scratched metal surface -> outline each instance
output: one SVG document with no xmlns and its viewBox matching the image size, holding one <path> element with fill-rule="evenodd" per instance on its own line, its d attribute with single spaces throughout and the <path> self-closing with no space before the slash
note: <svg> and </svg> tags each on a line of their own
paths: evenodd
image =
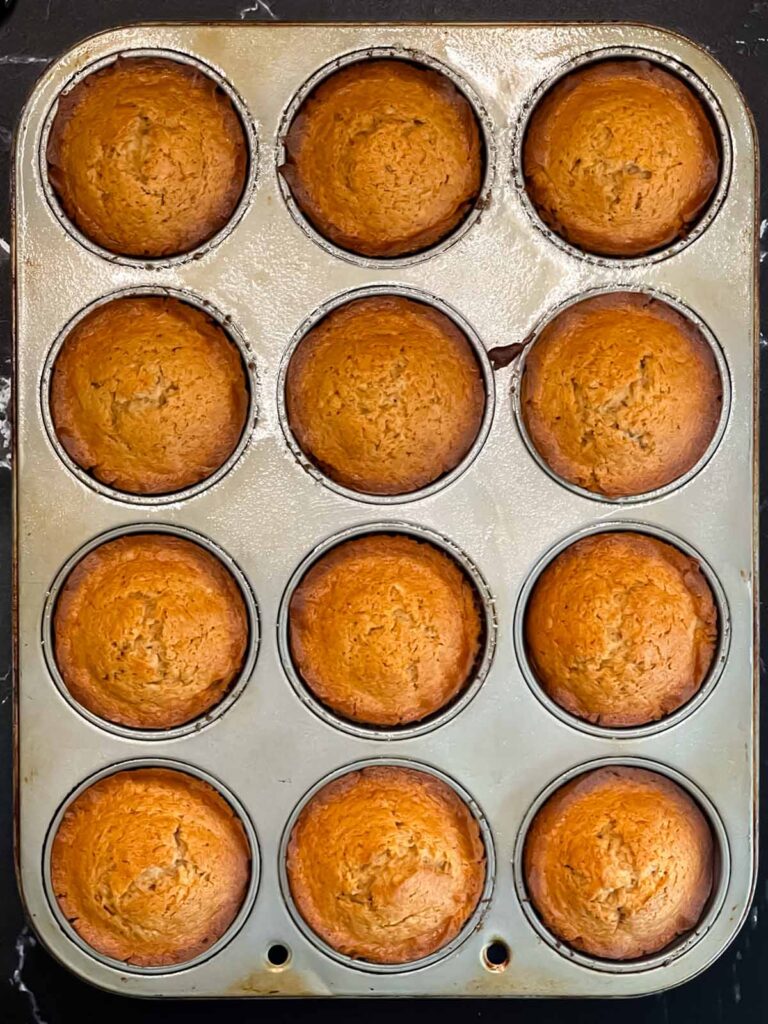
<svg viewBox="0 0 768 1024">
<path fill-rule="evenodd" d="M 33 925 L 54 955 L 80 975 L 112 991 L 173 996 L 284 995 L 627 995 L 660 990 L 695 975 L 728 943 L 749 907 L 754 867 L 753 477 L 755 328 L 755 150 L 749 118 L 734 84 L 709 56 L 678 37 L 646 28 L 610 26 L 431 27 L 315 27 L 247 25 L 134 29 L 108 33 L 72 50 L 41 79 L 28 106 L 18 140 L 16 208 L 17 337 L 16 444 L 19 598 L 18 750 L 21 884 Z M 467 473 L 434 496 L 395 506 L 369 505 L 332 492 L 295 462 L 277 421 L 276 383 L 281 357 L 297 326 L 322 303 L 351 288 L 389 282 L 419 289 L 453 304 L 490 348 L 523 338 L 552 307 L 589 287 L 649 286 L 689 305 L 719 338 L 731 374 L 732 408 L 720 447 L 706 467 L 682 489 L 652 502 L 620 508 L 571 493 L 544 474 L 527 452 L 515 425 L 510 394 L 514 367 L 496 373 L 496 411 L 487 444 Z M 490 207 L 457 244 L 437 258 L 386 270 L 352 265 L 323 251 L 294 223 L 281 197 L 275 173 L 276 130 L 291 96 L 314 71 L 345 51 L 380 45 L 417 47 L 450 67 L 476 91 L 492 120 L 498 160 Z M 721 104 L 732 135 L 733 175 L 722 209 L 701 239 L 671 258 L 627 269 L 579 260 L 551 243 L 530 221 L 512 184 L 510 147 L 521 106 L 539 82 L 568 58 L 598 47 L 633 45 L 676 57 L 710 86 Z M 188 53 L 210 65 L 232 84 L 254 117 L 259 143 L 258 176 L 250 205 L 236 231 L 200 260 L 151 269 L 116 265 L 82 249 L 61 227 L 42 194 L 38 168 L 42 123 L 61 86 L 80 68 L 106 54 L 147 45 Z M 455 719 L 427 735 L 390 742 L 348 735 L 323 722 L 298 700 L 279 662 L 276 617 L 284 587 L 298 561 L 333 533 L 364 523 L 402 521 L 439 531 L 466 552 L 489 583 L 499 623 L 496 655 L 480 693 Z M 44 361 L 61 328 L 86 304 L 110 292 L 148 284 L 192 291 L 234 319 L 250 347 L 259 373 L 259 419 L 244 457 L 220 484 L 185 502 L 147 508 L 98 495 L 68 471 L 46 436 L 39 389 Z M 60 566 L 76 549 L 107 529 L 143 522 L 191 527 L 225 548 L 248 576 L 259 606 L 263 634 L 256 669 L 240 699 L 222 718 L 197 734 L 174 740 L 127 740 L 89 723 L 62 699 L 46 670 L 40 637 L 47 591 Z M 145 975 L 108 968 L 74 944 L 57 924 L 44 891 L 41 856 L 49 823 L 73 786 L 107 765 L 145 756 L 200 766 L 237 795 L 255 826 L 261 852 L 261 886 L 249 920 L 223 953 L 180 973 Z M 304 791 L 344 763 L 384 756 L 418 760 L 449 774 L 476 799 L 491 824 L 497 863 L 494 893 L 479 928 L 449 957 L 419 971 L 382 976 L 340 964 L 321 953 L 295 926 L 279 893 L 278 848 L 283 827 Z M 719 682 L 697 711 L 673 729 L 642 738 L 595 737 L 566 725 L 547 712 L 527 687 L 512 648 L 515 600 L 530 568 L 549 547 L 579 528 L 632 520 L 674 533 L 702 553 L 725 591 L 732 622 L 731 648 Z M 722 909 L 700 940 L 664 966 L 621 974 L 592 969 L 565 959 L 532 930 L 515 892 L 512 862 L 520 823 L 544 785 L 579 763 L 617 757 L 643 758 L 682 773 L 713 802 L 727 833 L 731 864 Z M 480 951 L 497 936 L 509 942 L 514 958 L 505 973 L 488 972 Z M 289 970 L 269 971 L 264 956 L 273 941 L 286 942 L 293 954 Z"/>
</svg>

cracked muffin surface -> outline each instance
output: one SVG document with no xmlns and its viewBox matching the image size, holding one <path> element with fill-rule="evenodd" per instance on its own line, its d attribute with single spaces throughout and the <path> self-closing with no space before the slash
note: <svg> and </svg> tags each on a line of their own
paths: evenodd
<svg viewBox="0 0 768 1024">
<path fill-rule="evenodd" d="M 525 840 L 524 867 L 527 890 L 534 906 L 547 928 L 570 946 L 600 959 L 627 960 L 655 953 L 697 925 L 713 888 L 714 868 L 713 838 L 709 824 L 694 800 L 677 784 L 655 772 L 633 767 L 615 766 L 592 770 L 558 788 L 537 813 Z"/>
<path fill-rule="evenodd" d="M 294 118 L 285 139 L 286 162 L 280 170 L 301 210 L 321 234 L 339 246 L 359 254 L 374 257 L 392 257 L 420 251 L 444 239 L 464 220 L 479 194 L 484 170 L 480 130 L 471 105 L 448 77 L 434 70 L 395 59 L 362 60 L 332 73 L 311 92 Z"/>
<path fill-rule="evenodd" d="M 289 425 L 304 453 L 334 481 L 356 491 L 374 494 L 403 494 L 423 488 L 455 468 L 468 453 L 480 429 L 487 399 L 479 363 L 467 338 L 447 315 L 423 303 L 394 294 L 355 299 L 333 310 L 302 338 L 290 360 L 284 389 Z"/>
<path fill-rule="evenodd" d="M 484 847 L 476 819 L 459 795 L 443 781 L 415 769 L 393 766 L 373 766 L 349 773 L 325 785 L 303 809 L 291 834 L 287 854 L 287 868 L 291 894 L 304 920 L 327 943 L 345 956 L 382 964 L 404 963 L 426 957 L 452 941 L 473 914 L 485 885 L 486 864 Z"/>
<path fill-rule="evenodd" d="M 712 593 L 697 561 L 673 546 L 647 535 L 625 531 L 602 533 L 576 541 L 555 558 L 540 575 L 531 594 L 525 614 L 525 637 L 530 663 L 541 685 L 553 700 L 574 715 L 601 725 L 624 727 L 643 725 L 668 715 L 686 703 L 699 690 L 712 665 L 718 638 L 717 610 Z"/>
<path fill-rule="evenodd" d="M 720 158 L 715 133 L 701 101 L 681 79 L 648 61 L 606 60 L 569 73 L 546 93 L 532 113 L 523 144 L 523 166 L 528 196 L 547 225 L 572 244 L 587 251 L 610 256 L 638 257 L 684 237 L 712 196 L 719 178 Z"/>
<path fill-rule="evenodd" d="M 214 555 L 191 541 L 168 534 L 131 534 L 105 543 L 87 554 L 68 575 L 54 609 L 53 627 L 55 660 L 65 684 L 74 698 L 94 714 L 109 721 L 134 728 L 162 729 L 180 725 L 207 712 L 221 700 L 239 675 L 244 660 L 249 631 L 248 617 L 242 594 L 233 576 Z"/>
<path fill-rule="evenodd" d="M 237 446 L 245 426 L 250 394 L 240 352 L 221 327 L 202 311 L 175 298 L 136 296 L 115 299 L 89 312 L 67 336 L 54 364 L 50 388 L 50 408 L 55 432 L 70 458 L 99 482 L 132 494 L 168 494 L 204 481 L 224 464 Z"/>
<path fill-rule="evenodd" d="M 90 240 L 114 253 L 134 257 L 161 258 L 188 252 L 212 237 L 228 223 L 244 190 L 248 164 L 248 150 L 243 126 L 229 98 L 213 80 L 189 64 L 163 58 L 121 58 L 85 78 L 59 99 L 47 147 L 48 178 L 68 217 Z"/>
<path fill-rule="evenodd" d="M 571 305 L 546 325 L 526 356 L 521 387 L 521 413 L 533 445 L 553 471 L 570 483 L 609 497 L 638 495 L 664 486 L 681 477 L 701 460 L 717 430 L 723 406 L 723 384 L 712 349 L 696 325 L 663 301 L 639 293 L 619 292 L 596 296 Z"/>
<path fill-rule="evenodd" d="M 81 938 L 99 953 L 140 967 L 181 964 L 201 954 L 224 934 L 238 914 L 246 894 L 251 870 L 250 849 L 243 826 L 228 802 L 208 784 L 181 771 L 158 768 L 144 768 L 115 773 L 91 785 L 66 809 L 51 849 L 51 883 L 61 911 Z"/>
<path fill-rule="evenodd" d="M 289 642 L 294 663 L 305 684 L 325 705 L 348 719 L 373 725 L 394 726 L 416 722 L 443 708 L 465 688 L 472 674 L 481 647 L 482 623 L 478 597 L 471 581 L 451 557 L 430 544 L 401 535 L 378 534 L 345 541 L 327 552 L 307 571 L 292 597 L 289 610 Z"/>
</svg>

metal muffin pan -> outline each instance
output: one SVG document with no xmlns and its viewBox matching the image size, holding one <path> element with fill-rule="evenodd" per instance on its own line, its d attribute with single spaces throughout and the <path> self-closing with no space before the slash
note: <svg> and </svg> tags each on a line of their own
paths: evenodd
<svg viewBox="0 0 768 1024">
<path fill-rule="evenodd" d="M 756 149 L 752 121 L 735 84 L 712 57 L 678 35 L 638 25 L 299 25 L 239 24 L 140 26 L 108 32 L 79 44 L 45 73 L 27 105 L 17 139 L 15 186 L 16 373 L 15 487 L 16 505 L 17 844 L 19 877 L 29 917 L 45 945 L 70 969 L 102 988 L 146 996 L 566 996 L 635 995 L 678 985 L 705 968 L 729 943 L 747 913 L 754 883 L 756 758 L 755 577 Z M 280 391 L 287 350 L 314 317 L 361 289 L 406 290 L 453 312 L 487 351 L 523 341 L 558 307 L 586 293 L 618 287 L 652 291 L 680 303 L 702 321 L 721 348 L 732 397 L 718 443 L 705 465 L 669 491 L 626 506 L 574 492 L 551 477 L 531 455 L 517 425 L 512 398 L 520 375 L 516 362 L 495 371 L 487 435 L 459 474 L 399 503 L 378 503 L 330 487 L 297 458 L 283 431 Z M 55 683 L 41 638 L 51 588 L 68 559 L 96 538 L 126 528 L 191 530 L 228 554 L 253 590 L 261 621 L 259 656 L 236 701 L 202 729 L 149 737 L 120 735 L 72 708 Z M 255 366 L 259 412 L 242 453 L 219 479 L 185 499 L 143 505 L 93 488 L 63 461 L 46 428 L 44 372 L 53 344 L 79 312 L 107 296 L 146 289 L 197 297 L 237 329 Z M 145 758 L 173 761 L 210 775 L 240 802 L 254 829 L 261 855 L 259 891 L 250 913 L 225 948 L 182 970 L 150 972 L 104 963 L 66 933 L 46 892 L 45 839 L 69 794 L 96 773 Z M 308 791 L 341 769 L 384 756 L 443 773 L 481 807 L 495 853 L 494 890 L 466 939 L 423 967 L 382 973 L 329 955 L 295 920 L 281 890 L 281 845 L 291 816 Z M 281 660 L 278 614 L 297 567 L 327 543 L 366 528 L 429 531 L 477 570 L 496 618 L 495 651 L 478 691 L 450 719 L 404 735 L 342 729 L 301 700 Z M 118 54 L 149 50 L 189 58 L 218 75 L 252 118 L 252 182 L 240 220 L 190 256 L 158 261 L 120 260 L 83 245 L 52 208 L 44 176 L 45 133 L 57 96 L 81 73 Z M 586 731 L 552 713 L 532 690 L 515 650 L 515 615 L 522 588 L 539 562 L 559 543 L 591 528 L 630 523 L 671 536 L 701 555 L 729 630 L 730 646 L 719 658 L 720 678 L 682 720 L 641 735 Z M 489 175 L 481 211 L 458 236 L 413 260 L 353 261 L 296 224 L 279 178 L 281 125 L 309 83 L 335 63 L 365 53 L 391 53 L 445 67 L 485 112 Z M 638 261 L 589 258 L 569 250 L 536 223 L 519 191 L 515 142 L 539 88 L 583 58 L 638 52 L 683 69 L 716 103 L 724 161 L 720 190 L 695 239 Z M 530 915 L 516 856 L 524 824 L 545 787 L 589 764 L 630 758 L 682 779 L 710 814 L 721 855 L 717 890 L 700 928 L 661 954 L 628 964 L 591 963 L 555 948 Z M 489 964 L 486 951 L 496 942 L 508 947 L 508 964 Z M 275 943 L 288 951 L 280 964 L 269 962 Z"/>
</svg>

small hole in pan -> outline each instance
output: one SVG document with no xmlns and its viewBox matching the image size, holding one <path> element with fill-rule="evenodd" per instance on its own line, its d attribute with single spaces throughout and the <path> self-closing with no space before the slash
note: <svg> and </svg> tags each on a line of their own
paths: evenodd
<svg viewBox="0 0 768 1024">
<path fill-rule="evenodd" d="M 486 946 L 483 952 L 483 962 L 487 970 L 500 973 L 504 971 L 508 967 L 511 960 L 511 952 L 509 947 L 503 940 L 497 939 Z"/>
<path fill-rule="evenodd" d="M 286 945 L 282 943 L 273 943 L 267 948 L 266 958 L 270 967 L 281 969 L 287 967 L 290 963 L 292 956 L 290 948 Z"/>
</svg>

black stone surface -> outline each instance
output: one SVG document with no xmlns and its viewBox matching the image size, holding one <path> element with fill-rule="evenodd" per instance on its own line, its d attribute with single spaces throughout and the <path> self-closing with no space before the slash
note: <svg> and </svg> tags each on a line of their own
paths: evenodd
<svg viewBox="0 0 768 1024">
<path fill-rule="evenodd" d="M 768 871 L 761 869 L 751 913 L 734 943 L 710 969 L 690 983 L 662 995 L 627 1001 L 390 1001 L 252 1001 L 202 1002 L 139 1001 L 98 992 L 68 973 L 40 948 L 26 927 L 16 889 L 13 866 L 11 616 L 11 545 L 12 505 L 4 396 L 10 375 L 11 333 L 9 171 L 12 136 L 24 99 L 48 62 L 80 39 L 103 28 L 145 20 L 267 19 L 307 21 L 488 20 L 634 20 L 670 27 L 705 45 L 737 78 L 754 113 L 765 144 L 768 137 L 768 3 L 763 0 L 446 0 L 443 4 L 426 0 L 268 0 L 15 0 L 0 0 L 0 471 L 0 1024 L 65 1024 L 96 1021 L 189 1024 L 219 1018 L 234 1022 L 313 1020 L 356 1021 L 363 1015 L 369 1024 L 437 1015 L 463 1020 L 590 1024 L 620 1019 L 625 1024 L 678 1022 L 768 1024 Z M 768 397 L 768 363 L 764 357 L 760 375 L 763 401 Z M 768 345 L 768 320 L 764 313 L 761 351 Z M 763 303 L 768 275 L 768 252 L 762 267 Z M 768 175 L 763 158 L 763 218 Z M 768 700 L 763 703 L 762 725 L 768 727 Z M 764 464 L 767 449 L 765 427 L 760 442 Z M 762 244 L 768 249 L 768 233 L 764 219 Z M 765 863 L 768 843 L 760 843 Z"/>
</svg>

